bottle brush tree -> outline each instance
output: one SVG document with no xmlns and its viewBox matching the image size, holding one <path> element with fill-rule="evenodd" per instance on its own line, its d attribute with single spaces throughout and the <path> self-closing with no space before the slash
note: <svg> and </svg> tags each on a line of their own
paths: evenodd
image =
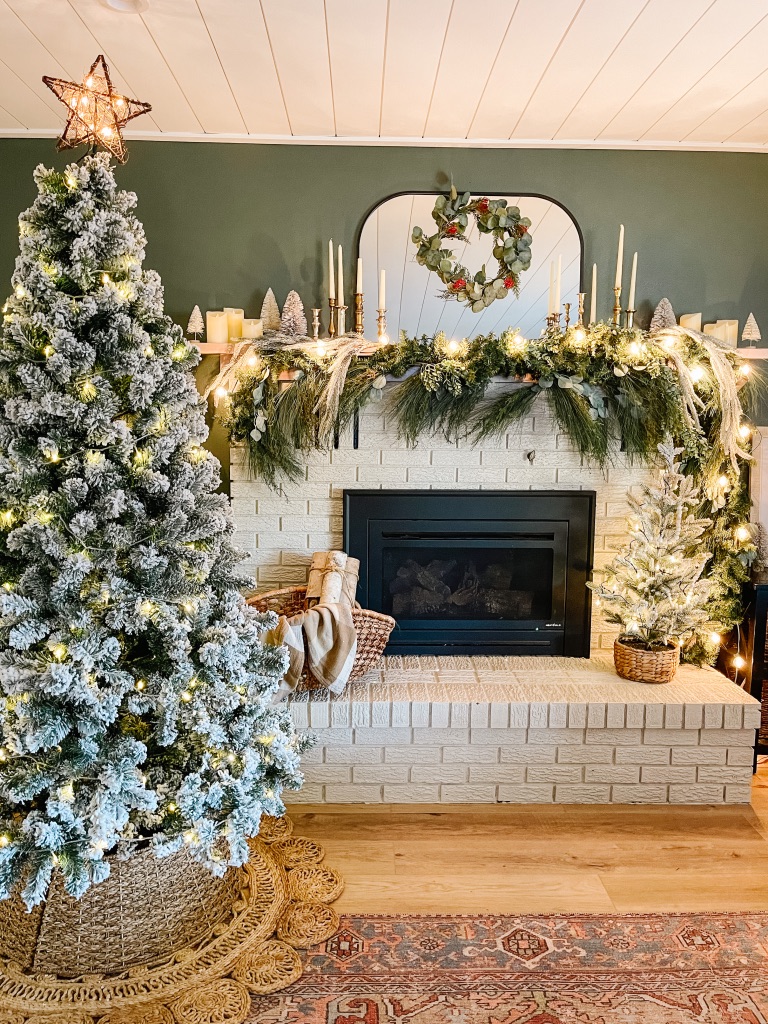
<svg viewBox="0 0 768 1024">
<path fill-rule="evenodd" d="M 287 663 L 284 649 L 266 642 L 271 619 L 246 606 L 227 498 L 218 492 L 219 464 L 201 445 L 208 433 L 191 371 L 200 355 L 165 314 L 159 275 L 142 269 L 146 237 L 133 212 L 137 197 L 118 188 L 106 153 L 59 170 L 36 169 L 37 199 L 20 218 L 20 249 L 0 336 L 0 899 L 18 887 L 29 907 L 43 900 L 54 870 L 61 872 L 68 892 L 77 897 L 109 874 L 109 853 L 127 856 L 150 843 L 159 857 L 186 847 L 217 874 L 248 859 L 247 837 L 257 834 L 262 813 L 283 814 L 282 790 L 300 786 L 300 739 L 285 707 L 271 703 Z"/>
<path fill-rule="evenodd" d="M 701 501 L 698 487 L 693 478 L 681 473 L 678 457 L 684 451 L 667 442 L 659 445 L 662 467 L 655 482 L 642 488 L 642 497 L 627 495 L 632 515 L 628 522 L 629 542 L 606 568 L 602 582 L 587 584 L 597 596 L 607 622 L 621 626 L 621 639 L 649 650 L 661 648 L 673 643 L 682 645 L 708 624 L 712 582 L 701 576 L 712 554 L 702 548 L 702 539 L 712 522 L 697 518 L 695 510 Z"/>
</svg>

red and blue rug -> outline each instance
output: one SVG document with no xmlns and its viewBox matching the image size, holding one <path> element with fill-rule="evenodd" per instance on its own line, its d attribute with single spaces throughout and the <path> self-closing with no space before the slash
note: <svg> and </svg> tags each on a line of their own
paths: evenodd
<svg viewBox="0 0 768 1024">
<path fill-rule="evenodd" d="M 251 1022 L 261 1024 L 768 1024 L 768 913 L 712 914 L 488 916 L 343 916 L 339 934 L 309 953 L 303 978 L 282 993 L 254 999 Z"/>
</svg>

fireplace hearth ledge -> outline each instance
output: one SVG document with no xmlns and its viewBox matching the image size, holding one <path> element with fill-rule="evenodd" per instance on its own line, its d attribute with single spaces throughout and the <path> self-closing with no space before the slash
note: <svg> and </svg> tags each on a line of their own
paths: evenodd
<svg viewBox="0 0 768 1024">
<path fill-rule="evenodd" d="M 305 754 L 305 786 L 289 798 L 289 803 L 579 803 L 736 804 L 749 802 L 755 735 L 761 708 L 755 699 L 714 670 L 682 666 L 673 683 L 657 686 L 628 682 L 616 676 L 610 657 L 595 655 L 591 659 L 497 656 L 392 656 L 337 698 L 319 690 L 294 696 L 290 703 L 297 727 L 312 729 L 318 744 Z"/>
</svg>

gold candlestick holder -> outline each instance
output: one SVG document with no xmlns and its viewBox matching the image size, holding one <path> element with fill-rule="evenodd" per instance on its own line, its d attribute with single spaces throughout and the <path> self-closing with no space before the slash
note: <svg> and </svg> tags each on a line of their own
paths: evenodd
<svg viewBox="0 0 768 1024">
<path fill-rule="evenodd" d="M 627 329 L 634 329 L 634 319 L 636 310 L 632 309 L 627 309 L 625 312 L 625 325 Z"/>
<path fill-rule="evenodd" d="M 613 310 L 613 324 L 620 327 L 621 319 L 621 306 L 620 302 L 621 290 L 621 286 L 615 286 L 613 290 L 615 298 Z"/>
<path fill-rule="evenodd" d="M 580 292 L 578 294 L 578 313 L 577 326 L 583 326 L 584 309 L 586 293 Z"/>
<path fill-rule="evenodd" d="M 313 336 L 313 340 L 318 343 L 319 337 L 320 326 L 321 308 L 312 308 L 313 322 L 312 320 Z"/>
<path fill-rule="evenodd" d="M 364 333 L 364 317 L 363 294 L 361 291 L 354 294 L 354 332 L 361 337 Z"/>
<path fill-rule="evenodd" d="M 570 315 L 571 303 L 567 302 L 563 304 L 565 309 L 564 322 L 564 328 L 567 330 L 570 323 Z"/>
<path fill-rule="evenodd" d="M 387 334 L 386 315 L 386 308 L 377 308 L 377 339 L 380 344 L 389 344 L 389 339 Z"/>
<path fill-rule="evenodd" d="M 343 337 L 346 333 L 346 312 L 348 308 L 346 305 L 336 305 L 336 337 L 339 338 Z"/>
<path fill-rule="evenodd" d="M 335 338 L 337 333 L 336 306 L 335 298 L 329 298 L 329 319 L 328 334 L 331 339 Z"/>
<path fill-rule="evenodd" d="M 555 312 L 548 315 L 546 319 L 547 330 L 550 331 L 559 330 L 560 324 L 560 312 Z"/>
</svg>

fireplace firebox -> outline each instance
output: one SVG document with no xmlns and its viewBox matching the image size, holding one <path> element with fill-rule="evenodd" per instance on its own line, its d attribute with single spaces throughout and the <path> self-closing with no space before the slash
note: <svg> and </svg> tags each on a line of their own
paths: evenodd
<svg viewBox="0 0 768 1024">
<path fill-rule="evenodd" d="M 360 560 L 359 600 L 364 606 L 394 616 L 398 623 L 386 651 L 391 654 L 464 653 L 589 656 L 591 607 L 586 583 L 591 574 L 594 543 L 595 491 L 516 491 L 350 490 L 344 492 L 344 543 L 346 552 Z"/>
</svg>

